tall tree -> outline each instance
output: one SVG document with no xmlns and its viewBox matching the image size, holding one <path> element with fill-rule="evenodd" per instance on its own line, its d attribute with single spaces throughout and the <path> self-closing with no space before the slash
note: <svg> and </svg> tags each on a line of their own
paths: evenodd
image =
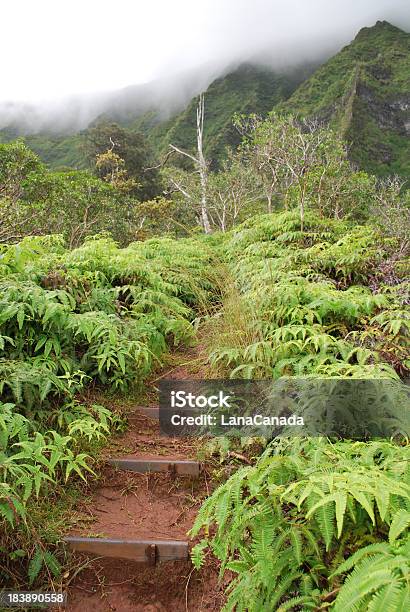
<svg viewBox="0 0 410 612">
<path fill-rule="evenodd" d="M 243 152 L 261 178 L 270 211 L 274 196 L 282 200 L 286 209 L 290 201 L 299 207 L 302 232 L 304 227 L 305 209 L 308 204 L 319 210 L 320 214 L 331 214 L 337 218 L 354 211 L 357 216 L 358 209 L 363 207 L 365 199 L 371 196 L 372 182 L 365 173 L 355 173 L 348 160 L 346 146 L 341 137 L 325 126 L 314 120 L 299 119 L 292 115 L 282 116 L 272 112 L 267 119 L 263 120 L 255 115 L 248 117 L 235 117 L 236 125 L 244 136 Z"/>
<path fill-rule="evenodd" d="M 135 202 L 131 199 L 124 195 L 123 191 L 106 182 L 86 171 L 71 171 L 69 172 L 56 172 L 30 177 L 25 186 L 25 196 L 28 202 L 33 202 L 37 213 L 33 223 L 27 225 L 28 233 L 34 234 L 53 233 L 61 234 L 65 237 L 70 248 L 80 245 L 86 237 L 102 232 L 110 232 L 115 240 L 124 245 L 134 238 L 134 212 Z"/>
<path fill-rule="evenodd" d="M 126 129 L 114 123 L 103 122 L 85 131 L 84 149 L 95 174 L 104 180 L 112 171 L 112 164 L 96 164 L 99 157 L 108 151 L 124 161 L 123 168 L 127 174 L 128 178 L 134 181 L 134 185 L 130 193 L 140 200 L 150 199 L 160 194 L 161 188 L 158 167 L 154 166 L 152 152 L 143 134 Z"/>
<path fill-rule="evenodd" d="M 36 222 L 37 210 L 32 206 L 24 205 L 25 185 L 30 178 L 42 175 L 47 171 L 37 155 L 33 152 L 21 141 L 17 141 L 5 144 L 0 144 L 0 243 L 17 241 L 24 236 L 27 226 L 31 225 Z"/>
</svg>

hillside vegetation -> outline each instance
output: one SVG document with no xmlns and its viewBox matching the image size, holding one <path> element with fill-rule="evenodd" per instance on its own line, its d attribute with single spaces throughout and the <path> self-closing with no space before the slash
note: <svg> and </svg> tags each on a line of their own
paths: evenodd
<svg viewBox="0 0 410 612">
<path fill-rule="evenodd" d="M 92 455 L 98 446 L 121 422 L 118 416 L 104 406 L 86 403 L 81 398 L 86 386 L 98 384 L 118 391 L 139 385 L 160 362 L 161 356 L 171 346 L 189 342 L 193 335 L 192 321 L 201 305 L 207 302 L 210 286 L 205 273 L 210 258 L 195 241 L 179 242 L 164 239 L 132 244 L 121 251 L 111 239 L 91 239 L 75 250 L 68 251 L 58 237 L 25 239 L 19 245 L 3 248 L 0 257 L 0 480 L 1 568 L 2 584 L 13 582 L 20 563 L 28 564 L 28 580 L 31 585 L 42 570 L 58 577 L 60 573 L 60 562 L 50 548 L 61 535 L 42 523 L 43 512 L 50 512 L 49 504 L 63 493 L 65 484 L 74 475 L 84 479 L 92 473 Z"/>
<path fill-rule="evenodd" d="M 17 246 L 3 247 L 0 263 L 1 317 L 2 483 L 0 508 L 3 525 L 3 565 L 15 574 L 28 562 L 29 582 L 33 585 L 43 570 L 59 575 L 62 560 L 55 548 L 57 533 L 41 533 L 47 541 L 38 540 L 37 496 L 58 497 L 63 483 L 74 476 L 88 478 L 94 446 L 120 424 L 117 416 L 105 407 L 81 401 L 82 390 L 91 383 L 124 390 L 143 381 L 170 347 L 193 341 L 192 320 L 205 315 L 210 330 L 209 365 L 218 376 L 276 379 L 281 376 L 354 377 L 361 379 L 398 378 L 409 370 L 408 352 L 410 327 L 407 305 L 408 287 L 401 261 L 395 286 L 383 285 L 383 266 L 390 258 L 391 241 L 380 234 L 375 248 L 375 228 L 370 225 L 357 226 L 308 213 L 302 232 L 297 211 L 255 216 L 228 234 L 179 240 L 156 238 L 120 249 L 108 238 L 91 238 L 76 250 L 67 250 L 59 238 L 26 238 Z M 216 534 L 199 544 L 192 555 L 199 568 L 206 546 L 237 576 L 230 586 L 227 610 L 295 609 L 302 604 L 309 610 L 326 600 L 333 601 L 335 610 L 375 604 L 391 593 L 391 610 L 404 610 L 410 594 L 405 581 L 410 557 L 406 527 L 410 522 L 410 481 L 408 445 L 391 441 L 357 442 L 311 439 L 294 446 L 291 439 L 272 442 L 254 465 L 238 471 L 210 497 L 200 512 L 193 534 L 216 523 Z M 380 570 L 382 577 L 363 582 L 360 577 Z M 225 286 L 221 293 L 218 270 L 224 270 Z M 378 277 L 378 290 L 371 289 Z"/>
<path fill-rule="evenodd" d="M 379 439 L 365 442 L 320 438 L 275 438 L 253 465 L 240 469 L 214 492 L 201 509 L 191 534 L 205 536 L 192 552 L 195 566 L 200 569 L 208 553 L 221 561 L 221 573 L 232 571 L 235 577 L 228 587 L 226 610 L 260 611 L 265 610 L 376 610 L 387 604 L 390 611 L 404 611 L 410 602 L 410 590 L 407 578 L 410 560 L 410 481 L 408 444 Z M 308 214 L 303 233 L 297 212 L 255 217 L 236 228 L 219 246 L 233 284 L 227 288 L 220 313 L 208 322 L 210 361 L 215 378 L 278 379 L 282 376 L 369 380 L 394 379 L 408 375 L 410 322 L 406 272 L 395 287 L 380 285 L 376 291 L 374 281 L 382 269 L 389 247 L 371 225 L 357 226 Z M 368 421 L 387 418 L 386 397 L 379 407 L 376 391 Z M 242 439 L 244 450 L 253 441 Z M 408 394 L 404 409 L 409 410 Z"/>
<path fill-rule="evenodd" d="M 195 152 L 174 148 L 174 158 L 188 163 L 156 164 L 145 138 L 107 121 L 88 130 L 85 149 L 89 169 L 52 171 L 19 139 L 0 146 L 0 580 L 6 587 L 40 589 L 64 585 L 69 559 L 61 541 L 84 482 L 98 474 L 102 447 L 115 432 L 128 426 L 113 397 L 132 403 L 172 350 L 197 344 L 201 371 L 205 377 L 336 384 L 346 381 L 369 384 L 372 402 L 359 436 L 337 431 L 325 436 L 274 436 L 205 440 L 201 452 L 217 456 L 212 490 L 199 512 L 191 534 L 197 540 L 191 556 L 197 570 L 213 558 L 226 578 L 233 575 L 227 590 L 226 611 L 323 610 L 404 612 L 410 608 L 410 483 L 408 378 L 410 373 L 409 257 L 410 253 L 410 193 L 403 178 L 394 175 L 381 179 L 351 164 L 347 134 L 316 119 L 275 111 L 260 117 L 250 85 L 246 114 L 236 112 L 230 119 L 240 137 L 240 145 L 226 153 L 217 168 L 204 157 L 200 139 L 221 151 L 212 125 L 201 133 L 202 95 L 197 108 L 199 129 L 188 137 L 199 143 Z M 369 33 L 375 35 L 395 37 L 391 27 L 383 23 Z M 220 80 L 210 101 L 216 110 L 226 81 Z M 224 105 L 219 131 L 235 107 Z M 337 78 L 322 94 L 339 91 Z M 354 44 L 365 45 L 369 32 L 363 32 Z M 310 100 L 316 81 L 311 81 L 305 93 Z"/>
<path fill-rule="evenodd" d="M 308 214 L 301 232 L 298 213 L 286 212 L 275 215 L 263 215 L 234 229 L 232 237 L 224 243 L 224 258 L 228 261 L 241 300 L 247 305 L 247 314 L 234 337 L 227 337 L 228 345 L 224 345 L 224 335 L 218 337 L 218 344 L 209 359 L 226 374 L 234 377 L 253 378 L 277 378 L 284 375 L 303 376 L 313 373 L 319 377 L 344 376 L 358 378 L 396 376 L 408 372 L 410 364 L 405 355 L 406 339 L 410 330 L 409 317 L 405 307 L 409 285 L 404 276 L 394 287 L 380 285 L 377 291 L 370 288 L 387 253 L 379 247 L 385 240 L 373 227 L 352 225 Z"/>
</svg>

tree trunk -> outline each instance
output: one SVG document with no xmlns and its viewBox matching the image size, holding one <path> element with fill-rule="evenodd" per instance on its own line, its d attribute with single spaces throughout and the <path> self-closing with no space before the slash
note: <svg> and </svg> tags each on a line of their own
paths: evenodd
<svg viewBox="0 0 410 612">
<path fill-rule="evenodd" d="M 305 207 L 305 201 L 306 185 L 304 181 L 301 193 L 300 206 L 300 214 L 301 228 L 301 232 L 305 231 L 304 230 Z"/>
<path fill-rule="evenodd" d="M 201 93 L 197 109 L 197 139 L 198 161 L 200 178 L 201 188 L 201 218 L 204 230 L 206 234 L 210 234 L 212 230 L 209 220 L 207 205 L 207 170 L 206 161 L 203 154 L 203 137 L 204 115 L 204 95 Z"/>
<path fill-rule="evenodd" d="M 267 212 L 270 213 L 272 212 L 272 195 L 269 193 L 267 196 Z"/>
<path fill-rule="evenodd" d="M 197 168 L 200 178 L 201 193 L 200 208 L 200 219 L 204 230 L 206 234 L 210 234 L 212 232 L 207 203 L 207 165 L 203 153 L 203 138 L 204 116 L 204 95 L 201 93 L 199 100 L 197 110 L 197 157 L 194 156 L 180 149 L 174 145 L 170 144 L 172 150 L 187 157 L 192 160 Z M 172 181 L 175 186 L 186 198 L 191 199 L 191 195 L 184 190 L 174 181 Z"/>
</svg>

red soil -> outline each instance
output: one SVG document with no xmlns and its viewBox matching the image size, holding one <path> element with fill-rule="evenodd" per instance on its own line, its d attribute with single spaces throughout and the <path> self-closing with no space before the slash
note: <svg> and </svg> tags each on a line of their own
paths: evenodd
<svg viewBox="0 0 410 612">
<path fill-rule="evenodd" d="M 69 587 L 66 612 L 185 612 L 220 611 L 223 606 L 225 584 L 218 582 L 218 566 L 212 564 L 199 571 L 194 570 L 190 562 L 166 562 L 150 567 L 125 560 L 98 558 L 93 560 L 78 574 Z M 206 472 L 196 481 L 185 476 L 173 478 L 170 474 L 139 474 L 119 471 L 107 465 L 93 496 L 92 507 L 84 505 L 83 511 L 84 519 L 70 535 L 139 538 L 148 538 L 185 540 L 202 501 L 209 494 Z M 127 456 L 137 458 L 162 458 L 195 459 L 197 441 L 160 436 L 158 423 L 146 416 L 135 414 L 130 420 L 129 430 L 115 440 L 107 456 Z M 190 378 L 184 368 L 177 368 L 168 378 Z M 77 555 L 79 562 L 87 562 L 89 557 Z"/>
</svg>

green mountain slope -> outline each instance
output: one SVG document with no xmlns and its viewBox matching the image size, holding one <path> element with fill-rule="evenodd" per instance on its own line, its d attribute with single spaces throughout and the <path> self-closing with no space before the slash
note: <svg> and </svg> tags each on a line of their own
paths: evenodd
<svg viewBox="0 0 410 612">
<path fill-rule="evenodd" d="M 244 64 L 228 75 L 217 79 L 209 86 L 205 93 L 204 145 L 206 157 L 214 164 L 223 157 L 226 147 L 239 145 L 240 139 L 232 124 L 232 118 L 235 112 L 266 114 L 279 102 L 289 97 L 296 88 L 313 69 L 308 67 L 293 71 L 289 74 L 278 74 L 267 68 L 258 67 L 248 64 Z M 130 127 L 145 131 L 151 144 L 156 152 L 160 154 L 167 150 L 170 143 L 192 151 L 196 144 L 196 110 L 198 98 L 194 97 L 184 111 L 167 121 L 158 123 L 153 115 L 148 113 L 137 119 Z"/>
<path fill-rule="evenodd" d="M 83 139 L 81 133 L 60 136 L 47 133 L 42 133 L 23 136 L 16 129 L 4 128 L 0 132 L 0 143 L 8 142 L 19 138 L 24 140 L 28 147 L 32 149 L 50 169 L 55 170 L 66 168 L 83 169 L 87 167 L 87 161 L 81 146 Z"/>
<path fill-rule="evenodd" d="M 44 136 L 40 134 L 36 135 L 25 136 L 25 140 L 28 146 L 39 155 L 39 156 L 50 168 L 55 169 L 68 168 L 83 169 L 89 166 L 81 146 L 82 142 L 82 137 L 80 133 L 62 137 Z"/>
<path fill-rule="evenodd" d="M 318 69 L 310 78 L 299 87 L 285 103 L 280 104 L 278 108 L 305 116 L 316 116 L 331 123 L 342 131 L 351 144 L 350 156 L 360 167 L 374 174 L 383 175 L 397 173 L 410 178 L 410 35 L 386 22 L 378 22 L 374 27 L 362 29 L 351 44 L 347 46 Z"/>
</svg>

